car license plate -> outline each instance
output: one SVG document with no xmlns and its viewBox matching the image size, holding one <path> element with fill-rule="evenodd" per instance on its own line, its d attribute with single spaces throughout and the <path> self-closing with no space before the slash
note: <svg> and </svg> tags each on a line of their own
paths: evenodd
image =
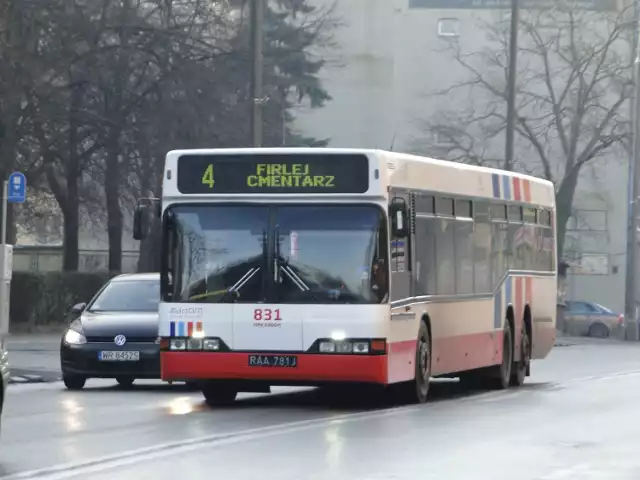
<svg viewBox="0 0 640 480">
<path fill-rule="evenodd" d="M 101 361 L 140 361 L 140 351 L 100 351 L 97 358 Z"/>
<path fill-rule="evenodd" d="M 249 355 L 248 360 L 248 365 L 254 367 L 272 367 L 293 368 L 297 368 L 297 356 L 289 355 Z"/>
</svg>

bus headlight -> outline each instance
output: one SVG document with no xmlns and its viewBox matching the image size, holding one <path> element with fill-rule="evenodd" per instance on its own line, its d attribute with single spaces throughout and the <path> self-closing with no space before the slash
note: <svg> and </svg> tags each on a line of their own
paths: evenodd
<svg viewBox="0 0 640 480">
<path fill-rule="evenodd" d="M 202 350 L 203 346 L 203 342 L 202 338 L 192 338 L 194 337 L 187 339 L 187 350 L 195 350 L 197 351 Z"/>
<path fill-rule="evenodd" d="M 220 349 L 220 343 L 219 339 L 215 338 L 208 338 L 210 339 L 205 339 L 203 345 L 203 350 L 208 351 L 216 351 Z"/>
<path fill-rule="evenodd" d="M 323 339 L 319 341 L 317 348 L 319 353 L 326 354 L 359 354 L 363 355 L 367 354 L 378 355 L 386 353 L 386 341 L 382 339 L 373 339 L 369 340 L 363 339 L 343 340 L 337 341 L 334 339 Z"/>
<path fill-rule="evenodd" d="M 321 342 L 319 345 L 319 349 L 320 353 L 334 353 L 335 351 L 335 343 L 333 342 Z"/>
<path fill-rule="evenodd" d="M 355 353 L 359 353 L 364 354 L 369 353 L 369 346 L 368 342 L 354 342 L 353 345 L 353 352 Z"/>
<path fill-rule="evenodd" d="M 169 345 L 170 350 L 182 351 L 186 350 L 186 343 L 185 339 L 179 338 L 172 338 Z"/>
</svg>

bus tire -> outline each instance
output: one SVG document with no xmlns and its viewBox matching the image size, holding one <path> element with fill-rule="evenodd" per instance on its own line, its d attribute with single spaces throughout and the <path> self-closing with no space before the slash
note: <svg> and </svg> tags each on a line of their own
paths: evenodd
<svg viewBox="0 0 640 480">
<path fill-rule="evenodd" d="M 425 323 L 421 321 L 416 346 L 415 363 L 415 376 L 414 380 L 398 385 L 400 399 L 408 403 L 422 403 L 426 402 L 428 395 L 430 382 L 432 361 L 431 352 L 431 344 L 429 332 Z"/>
<path fill-rule="evenodd" d="M 511 386 L 521 386 L 524 384 L 526 377 L 529 373 L 531 356 L 531 343 L 527 329 L 523 327 L 523 332 L 521 340 L 521 360 L 513 364 L 513 369 L 511 377 Z"/>
<path fill-rule="evenodd" d="M 514 353 L 512 328 L 509 321 L 505 321 L 505 326 L 503 332 L 503 352 L 501 365 L 495 366 L 491 380 L 492 387 L 495 389 L 502 390 L 509 388 L 511 380 L 511 374 L 512 370 Z"/>
<path fill-rule="evenodd" d="M 238 390 L 222 383 L 215 383 L 204 383 L 201 388 L 206 404 L 212 407 L 232 405 L 238 395 Z"/>
</svg>

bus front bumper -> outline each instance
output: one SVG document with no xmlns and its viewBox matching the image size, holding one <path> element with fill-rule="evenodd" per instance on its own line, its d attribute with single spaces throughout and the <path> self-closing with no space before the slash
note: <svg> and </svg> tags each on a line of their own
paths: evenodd
<svg viewBox="0 0 640 480">
<path fill-rule="evenodd" d="M 230 380 L 243 381 L 258 381 L 274 385 L 306 385 L 310 386 L 334 383 L 346 383 L 387 384 L 387 355 L 373 355 L 293 354 L 298 358 L 296 367 L 249 366 L 249 356 L 257 354 L 253 353 L 161 352 L 161 374 L 164 381 Z M 263 355 L 272 355 L 268 351 Z"/>
</svg>

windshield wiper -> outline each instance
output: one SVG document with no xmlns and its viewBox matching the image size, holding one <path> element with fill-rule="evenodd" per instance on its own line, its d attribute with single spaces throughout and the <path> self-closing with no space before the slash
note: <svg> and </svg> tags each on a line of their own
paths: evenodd
<svg viewBox="0 0 640 480">
<path fill-rule="evenodd" d="M 222 294 L 220 301 L 230 300 L 235 303 L 239 297 L 239 290 L 245 285 L 260 271 L 260 267 L 252 267 L 232 286 L 226 289 L 218 290 L 195 295 L 190 297 L 189 300 L 201 300 L 216 295 Z M 228 296 L 232 294 L 231 298 Z"/>
</svg>

